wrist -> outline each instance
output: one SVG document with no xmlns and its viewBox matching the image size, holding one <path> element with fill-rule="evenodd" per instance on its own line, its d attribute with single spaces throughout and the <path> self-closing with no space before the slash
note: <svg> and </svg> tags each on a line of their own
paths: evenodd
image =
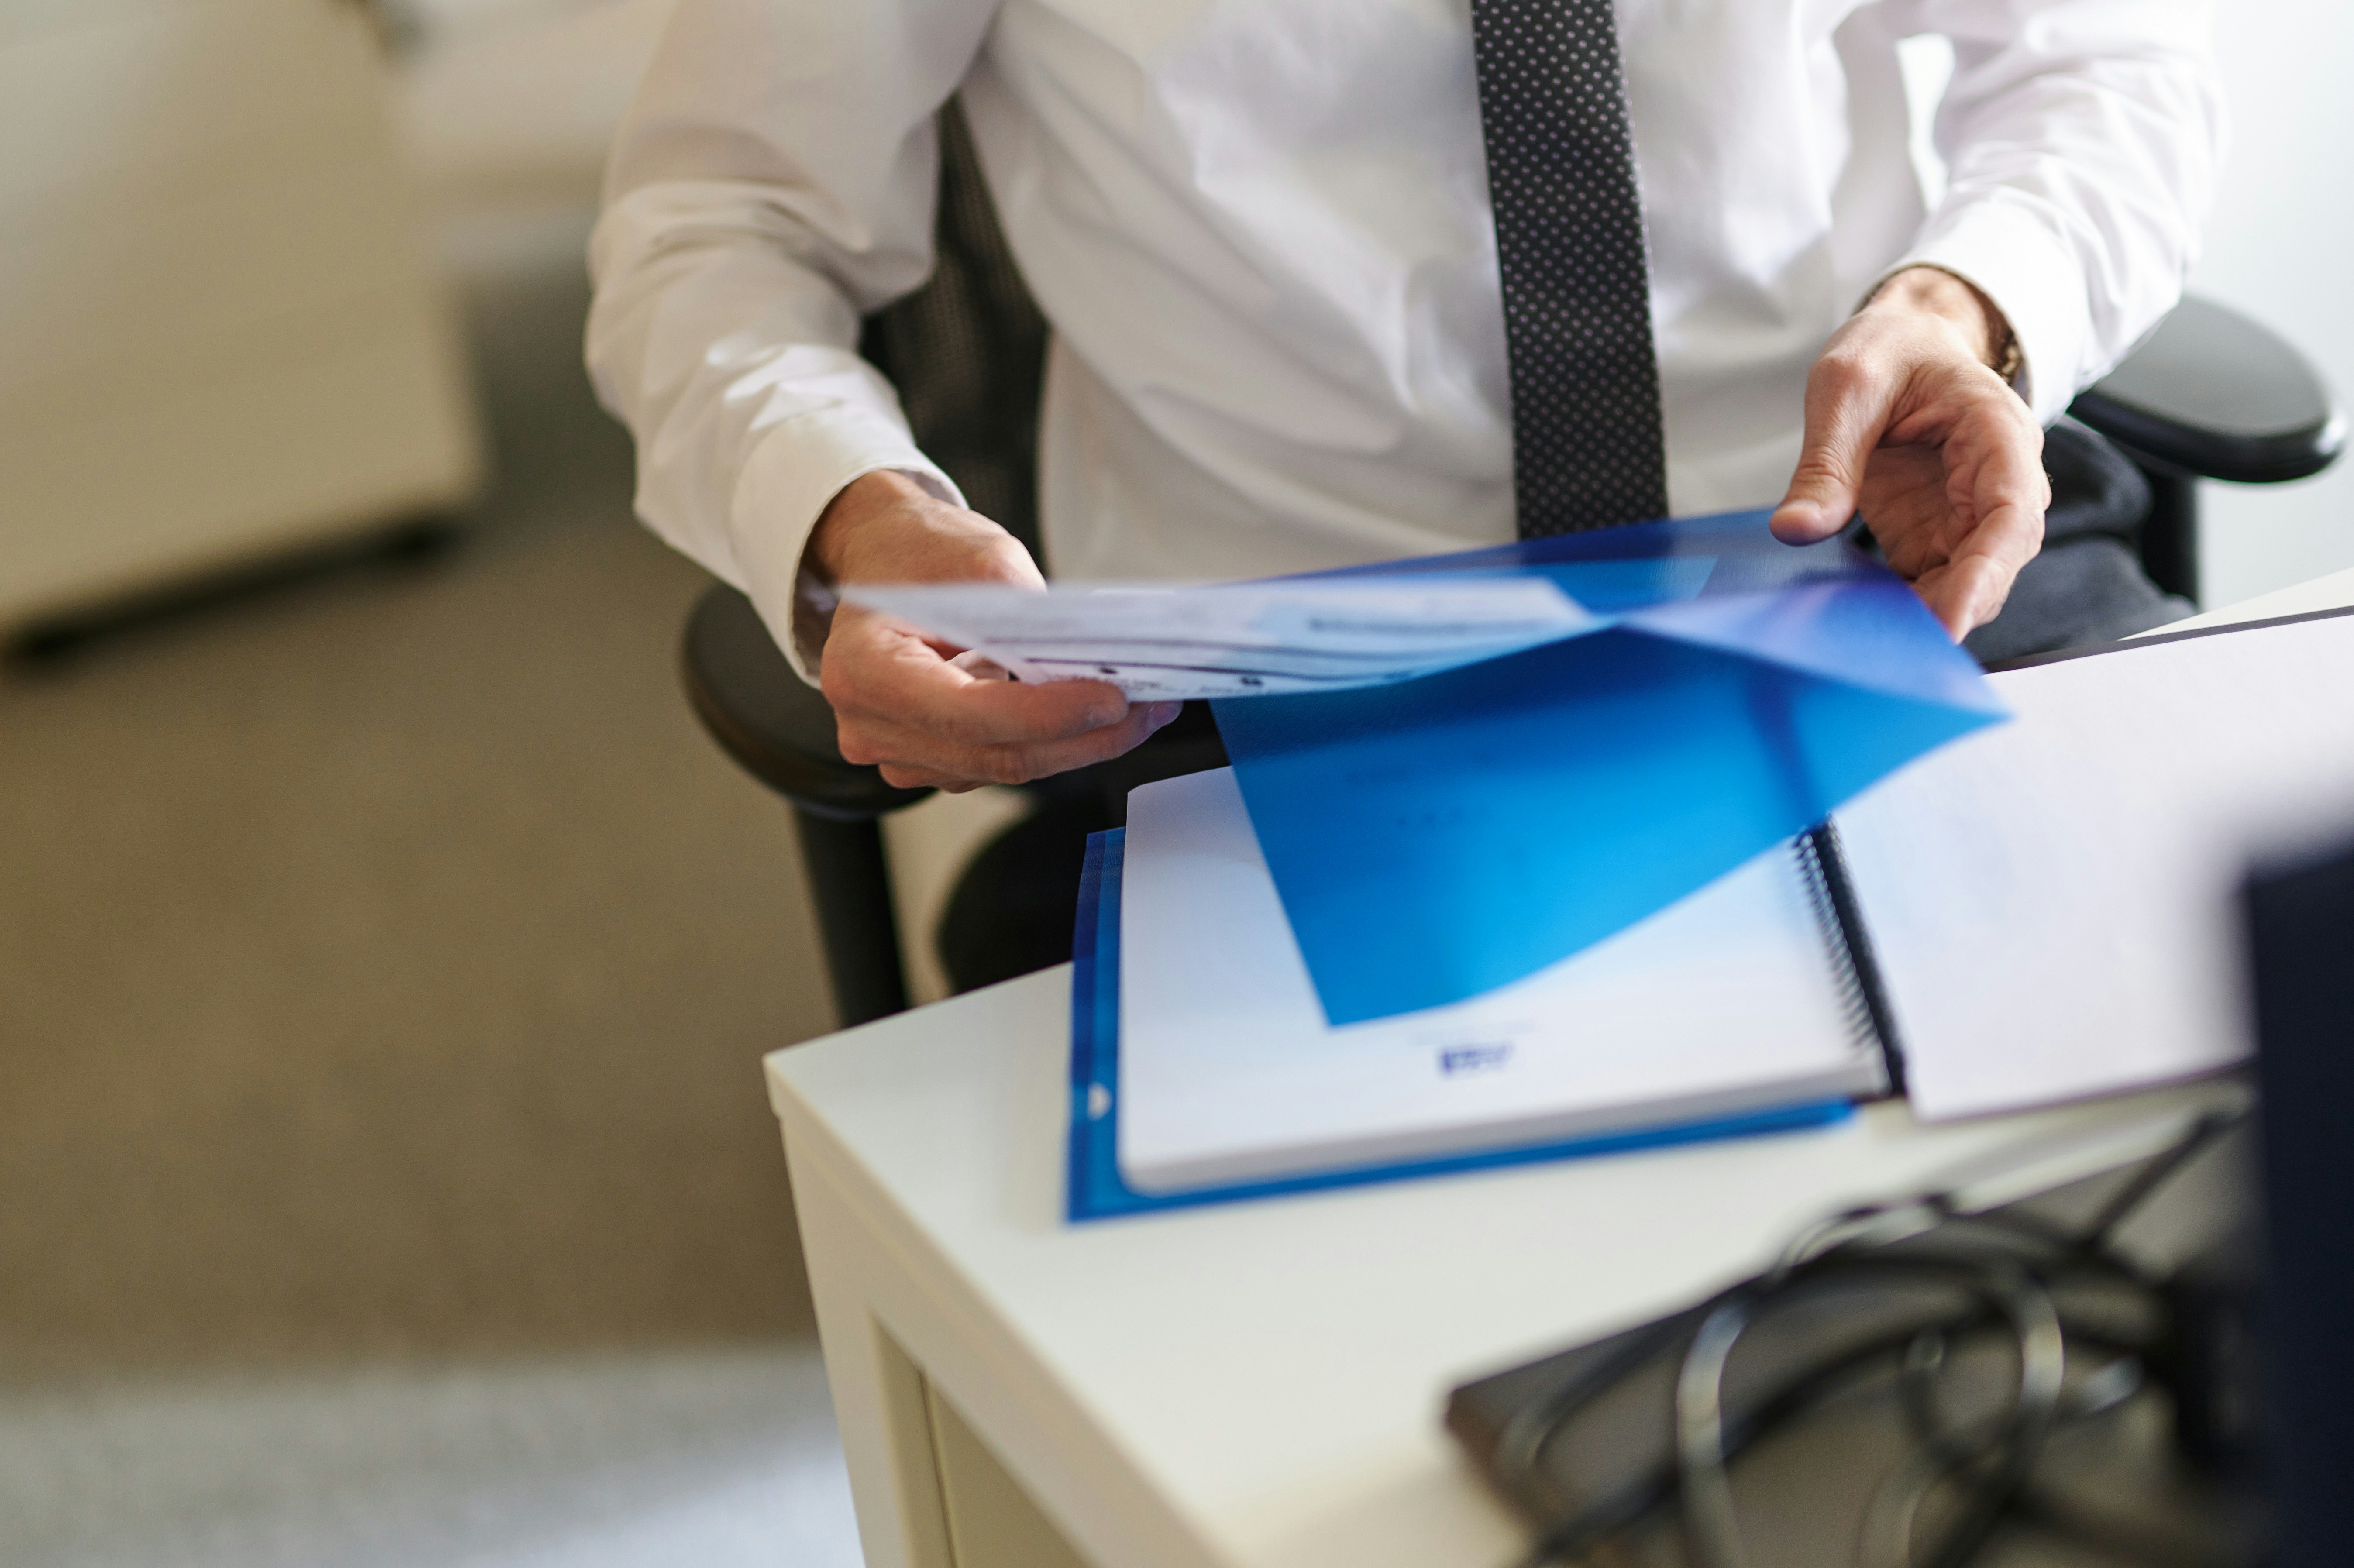
<svg viewBox="0 0 2354 1568">
<path fill-rule="evenodd" d="M 829 586 L 871 575 L 860 570 L 860 561 L 880 532 L 888 532 L 891 521 L 909 510 L 945 505 L 910 475 L 895 470 L 877 470 L 860 476 L 841 489 L 821 514 L 803 549 L 802 571 Z"/>
<path fill-rule="evenodd" d="M 1967 353 L 2009 381 L 2019 370 L 2017 339 L 2006 316 L 1987 294 L 1959 275 L 1926 265 L 1908 268 L 1891 276 L 1865 302 L 1864 311 L 1902 312 L 1935 320 L 1955 337 Z"/>
</svg>

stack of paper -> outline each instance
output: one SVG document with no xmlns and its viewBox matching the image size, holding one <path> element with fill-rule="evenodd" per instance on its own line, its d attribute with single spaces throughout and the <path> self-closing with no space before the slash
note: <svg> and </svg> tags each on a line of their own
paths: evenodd
<svg viewBox="0 0 2354 1568">
<path fill-rule="evenodd" d="M 1929 1118 L 1961 1117 L 2105 1093 L 2200 1075 L 2243 1059 L 2252 1048 L 2237 896 L 2251 865 L 2340 842 L 2354 830 L 2354 613 L 2127 643 L 1994 676 L 2019 722 L 1965 741 L 1893 777 L 1840 811 L 1856 884 L 1912 1063 L 1912 1100 Z"/>
<path fill-rule="evenodd" d="M 1139 701 L 1282 694 L 1393 683 L 1575 636 L 1602 623 L 1543 577 L 1434 576 L 1193 587 L 1092 585 L 1051 587 L 1043 593 L 983 584 L 851 586 L 844 598 L 914 622 L 943 641 L 980 653 L 1023 681 L 1101 680 Z"/>
</svg>

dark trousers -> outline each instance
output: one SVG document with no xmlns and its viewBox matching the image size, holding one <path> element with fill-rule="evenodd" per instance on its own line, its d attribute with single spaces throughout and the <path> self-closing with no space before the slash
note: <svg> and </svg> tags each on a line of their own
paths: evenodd
<svg viewBox="0 0 2354 1568">
<path fill-rule="evenodd" d="M 2044 459 L 2052 491 L 2042 551 L 2022 569 L 1999 616 L 1965 639 L 1965 647 L 1984 663 L 2124 638 L 2190 615 L 2196 609 L 2189 600 L 2161 592 L 2143 569 L 2139 552 L 2141 531 L 2152 507 L 2149 487 L 2142 473 L 2105 438 L 2064 418 L 2046 433 Z"/>
<path fill-rule="evenodd" d="M 1071 957 L 1077 890 L 1087 834 L 1124 825 L 1128 791 L 1144 783 L 1227 765 L 1227 758 L 1206 702 L 1188 702 L 1177 719 L 1127 756 L 1024 787 L 1037 803 L 1034 811 L 985 845 L 968 866 L 943 912 L 936 940 L 944 970 L 956 991 L 964 991 L 1061 962 Z"/>
<path fill-rule="evenodd" d="M 1029 786 L 1038 808 L 983 848 L 969 866 L 945 910 L 937 938 L 944 969 L 960 992 L 1052 965 L 1070 958 L 1077 889 L 1087 835 L 1124 823 L 1127 792 L 1142 783 L 1225 765 L 1227 760 L 1206 704 L 1191 703 L 1179 719 L 1125 758 Z M 2065 419 L 2047 433 L 2045 461 L 2053 490 L 2043 551 L 2021 571 L 2000 616 L 1966 639 L 1968 651 L 1985 663 L 2131 635 L 2191 614 L 2190 602 L 2163 594 L 2142 571 L 2138 535 L 2151 505 L 2148 487 L 2138 471 L 2101 436 Z"/>
</svg>

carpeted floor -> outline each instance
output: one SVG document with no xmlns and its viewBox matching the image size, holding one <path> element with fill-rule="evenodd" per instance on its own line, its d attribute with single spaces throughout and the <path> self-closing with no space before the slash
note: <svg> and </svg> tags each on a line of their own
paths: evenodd
<svg viewBox="0 0 2354 1568">
<path fill-rule="evenodd" d="M 674 685 L 673 640 L 702 577 L 631 522 L 628 443 L 591 406 L 577 353 L 585 295 L 573 234 L 502 256 L 469 289 L 501 476 L 468 544 L 439 564 L 345 574 L 118 637 L 54 668 L 9 672 L 0 691 L 0 1561 L 30 1567 L 122 1563 L 852 1563 L 854 1557 L 775 1130 L 757 1073 L 760 1054 L 831 1026 L 785 815 L 696 732 Z"/>
<path fill-rule="evenodd" d="M 820 1363 L 812 1346 L 788 1342 L 754 1349 L 622 1352 L 538 1361 L 510 1358 L 281 1376 L 224 1375 L 12 1399 L 0 1404 L 1 1560 L 44 1568 L 847 1568 L 858 1559 Z"/>
</svg>

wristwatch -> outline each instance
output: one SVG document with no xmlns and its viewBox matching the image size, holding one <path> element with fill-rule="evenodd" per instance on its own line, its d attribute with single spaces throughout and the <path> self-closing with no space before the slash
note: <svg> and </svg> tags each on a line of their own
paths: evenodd
<svg viewBox="0 0 2354 1568">
<path fill-rule="evenodd" d="M 2006 385 L 2015 386 L 2023 366 L 2023 353 L 2016 331 L 2010 325 L 2007 317 L 2002 317 L 2002 339 L 1992 358 L 1992 367 Z"/>
</svg>

